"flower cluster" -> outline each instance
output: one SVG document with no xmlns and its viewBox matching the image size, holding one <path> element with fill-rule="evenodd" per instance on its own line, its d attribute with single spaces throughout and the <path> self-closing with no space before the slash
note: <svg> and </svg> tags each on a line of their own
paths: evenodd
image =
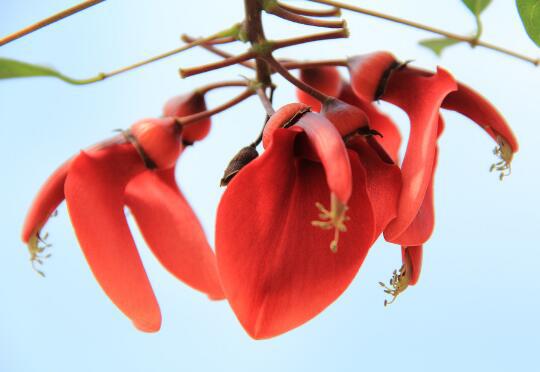
<svg viewBox="0 0 540 372">
<path fill-rule="evenodd" d="M 160 311 L 129 231 L 123 211 L 124 205 L 130 209 L 148 245 L 164 266 L 179 279 L 215 299 L 226 298 L 247 333 L 255 339 L 274 337 L 307 322 L 336 300 L 352 281 L 371 247 L 380 236 L 401 247 L 403 266 L 394 272 L 389 284 L 380 283 L 392 301 L 408 287 L 417 283 L 422 266 L 422 251 L 434 228 L 434 180 L 438 151 L 437 142 L 444 126 L 440 108 L 457 111 L 473 120 L 495 140 L 501 161 L 492 167 L 506 176 L 518 145 L 507 123 L 492 105 L 472 89 L 458 82 L 441 67 L 434 73 L 402 64 L 385 51 L 348 59 L 349 79 L 343 79 L 335 67 L 319 67 L 301 70 L 301 80 L 330 97 L 322 103 L 303 91 L 298 91 L 298 102 L 285 105 L 268 119 L 262 137 L 263 152 L 259 157 L 252 146 L 243 150 L 224 179 L 227 186 L 217 211 L 215 253 L 211 249 L 194 214 L 179 190 L 174 178 L 175 163 L 185 146 L 204 138 L 211 128 L 207 118 L 184 128 L 175 118 L 206 110 L 203 97 L 196 93 L 176 98 L 166 104 L 163 118 L 142 120 L 115 138 L 83 151 L 60 167 L 43 186 L 31 208 L 23 229 L 23 240 L 28 243 L 34 259 L 42 253 L 40 230 L 61 201 L 66 198 L 69 214 L 82 249 L 96 278 L 108 296 L 143 331 L 157 331 L 160 326 Z M 398 154 L 402 140 L 398 127 L 373 103 L 380 99 L 404 109 L 410 120 L 410 136 L 401 162 Z"/>
</svg>

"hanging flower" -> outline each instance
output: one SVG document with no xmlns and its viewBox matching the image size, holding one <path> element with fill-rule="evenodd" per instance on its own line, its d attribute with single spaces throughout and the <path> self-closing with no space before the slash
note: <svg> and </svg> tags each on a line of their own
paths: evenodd
<svg viewBox="0 0 540 372">
<path fill-rule="evenodd" d="M 119 309 L 134 322 L 135 326 L 142 331 L 153 332 L 159 330 L 161 323 L 160 310 L 131 235 L 124 212 L 124 205 L 130 208 L 147 242 L 161 263 L 178 278 L 214 298 L 223 298 L 216 269 L 214 256 L 205 239 L 199 223 L 177 187 L 174 178 L 174 166 L 182 148 L 181 129 L 173 118 L 140 120 L 121 135 L 84 151 L 69 160 L 51 175 L 38 194 L 30 209 L 23 227 L 22 240 L 27 243 L 33 256 L 41 252 L 43 248 L 40 244 L 40 231 L 47 220 L 65 197 L 73 227 L 93 274 L 105 292 Z"/>
<path fill-rule="evenodd" d="M 387 155 L 382 157 L 362 136 L 352 139 L 350 151 L 336 126 L 323 115 L 309 112 L 304 104 L 291 104 L 285 106 L 272 116 L 266 126 L 263 138 L 264 153 L 241 169 L 229 185 L 223 196 L 218 209 L 216 233 L 216 250 L 219 270 L 225 294 L 242 325 L 251 336 L 258 339 L 273 337 L 299 326 L 315 316 L 333 302 L 347 288 L 359 269 L 370 247 L 390 219 L 395 217 L 400 184 L 399 171 Z M 351 122 L 343 123 L 347 129 L 355 125 Z M 329 199 L 330 207 L 323 206 Z M 354 107 L 344 104 L 354 111 Z"/>
</svg>

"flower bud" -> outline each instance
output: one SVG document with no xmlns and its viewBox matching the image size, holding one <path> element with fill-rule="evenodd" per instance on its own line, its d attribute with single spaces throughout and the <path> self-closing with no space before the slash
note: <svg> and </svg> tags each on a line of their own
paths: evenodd
<svg viewBox="0 0 540 372">
<path fill-rule="evenodd" d="M 165 169 L 173 167 L 182 150 L 181 133 L 181 128 L 173 118 L 153 118 L 141 120 L 131 126 L 130 133 L 134 140 L 134 145 L 137 149 L 145 162 L 151 161 L 157 169 Z"/>
<path fill-rule="evenodd" d="M 163 111 L 164 116 L 169 117 L 180 117 L 192 115 L 207 110 L 204 95 L 196 91 L 171 98 L 164 106 Z M 183 139 L 185 142 L 192 143 L 203 139 L 209 134 L 211 123 L 211 118 L 206 118 L 192 123 L 183 130 Z"/>
</svg>

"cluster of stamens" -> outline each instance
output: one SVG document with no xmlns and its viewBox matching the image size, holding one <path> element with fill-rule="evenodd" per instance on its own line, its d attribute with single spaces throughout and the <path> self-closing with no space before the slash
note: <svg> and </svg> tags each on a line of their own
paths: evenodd
<svg viewBox="0 0 540 372">
<path fill-rule="evenodd" d="M 501 160 L 490 167 L 490 172 L 496 171 L 500 171 L 499 178 L 502 182 L 503 179 L 511 174 L 511 162 L 513 157 L 513 153 L 512 149 L 508 143 L 500 136 L 497 136 L 497 142 L 498 144 L 492 152 Z"/>
<path fill-rule="evenodd" d="M 317 202 L 315 205 L 320 212 L 319 217 L 322 220 L 316 220 L 311 222 L 313 226 L 326 230 L 334 229 L 334 237 L 330 244 L 330 248 L 333 253 L 336 253 L 338 249 L 339 237 L 339 233 L 348 231 L 345 222 L 351 219 L 346 214 L 348 207 L 340 201 L 332 193 L 331 200 L 331 205 L 330 210 L 326 209 L 321 203 Z"/>
<path fill-rule="evenodd" d="M 45 241 L 48 237 L 48 233 L 41 237 L 39 231 L 29 239 L 28 244 L 28 250 L 30 254 L 30 260 L 33 268 L 40 276 L 45 277 L 44 272 L 37 267 L 42 266 L 45 260 L 52 256 L 50 253 L 45 253 L 45 250 L 53 246 Z"/>
<path fill-rule="evenodd" d="M 410 276 L 408 271 L 406 265 L 402 265 L 399 270 L 394 270 L 388 286 L 382 282 L 379 282 L 379 285 L 384 288 L 384 292 L 392 296 L 392 298 L 389 302 L 386 298 L 384 301 L 384 306 L 390 305 L 395 301 L 399 294 L 405 291 L 409 285 L 410 280 Z"/>
</svg>

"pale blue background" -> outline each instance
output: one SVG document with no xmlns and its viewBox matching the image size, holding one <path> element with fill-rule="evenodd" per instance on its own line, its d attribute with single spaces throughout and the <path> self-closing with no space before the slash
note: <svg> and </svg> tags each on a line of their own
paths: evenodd
<svg viewBox="0 0 540 372">
<path fill-rule="evenodd" d="M 199 49 L 92 86 L 74 87 L 53 79 L 12 80 L 0 82 L 0 153 L 2 166 L 0 195 L 0 372 L 188 371 L 370 371 L 379 370 L 422 371 L 532 371 L 538 369 L 540 285 L 538 278 L 540 211 L 539 143 L 539 103 L 540 71 L 526 63 L 485 50 L 460 45 L 449 50 L 442 61 L 414 44 L 429 34 L 347 12 L 352 39 L 287 50 L 279 54 L 295 58 L 337 57 L 383 49 L 432 69 L 438 62 L 450 69 L 456 77 L 481 90 L 505 114 L 520 139 L 521 149 L 513 165 L 513 175 L 502 183 L 487 170 L 494 159 L 492 141 L 469 121 L 455 114 L 446 114 L 447 129 L 441 141 L 441 153 L 436 185 L 437 229 L 426 248 L 424 267 L 420 283 L 405 293 L 390 309 L 382 308 L 384 295 L 377 284 L 401 264 L 399 249 L 380 242 L 373 247 L 359 275 L 344 295 L 325 312 L 301 328 L 269 341 L 254 341 L 245 334 L 225 301 L 215 304 L 173 279 L 153 258 L 135 231 L 145 264 L 165 317 L 161 333 L 148 335 L 140 332 L 111 304 L 95 282 L 78 247 L 63 205 L 48 226 L 54 256 L 45 264 L 46 280 L 33 273 L 19 235 L 24 213 L 41 183 L 57 165 L 79 149 L 111 135 L 113 128 L 126 127 L 139 118 L 158 115 L 165 99 L 214 79 L 231 79 L 250 72 L 239 67 L 181 81 L 176 69 L 218 59 Z M 180 33 L 208 34 L 241 19 L 242 1 L 112 0 L 0 49 L 0 55 L 53 65 L 70 76 L 85 77 L 107 71 L 178 46 Z M 211 136 L 184 154 L 177 177 L 212 238 L 215 209 L 222 191 L 216 185 L 229 158 L 258 133 L 262 110 L 255 98 L 215 118 Z M 355 3 L 460 32 L 472 31 L 475 22 L 458 0 L 353 1 Z M 513 0 L 497 0 L 485 13 L 485 38 L 535 56 L 540 52 L 520 28 Z M 0 5 L 0 34 L 7 34 L 75 3 L 77 1 L 1 0 Z M 271 17 L 266 22 L 275 38 L 294 29 Z M 279 79 L 278 104 L 291 100 L 292 90 Z M 232 91 L 211 94 L 209 105 L 216 105 L 226 99 Z M 406 129 L 405 115 L 397 112 L 396 117 Z"/>
</svg>

